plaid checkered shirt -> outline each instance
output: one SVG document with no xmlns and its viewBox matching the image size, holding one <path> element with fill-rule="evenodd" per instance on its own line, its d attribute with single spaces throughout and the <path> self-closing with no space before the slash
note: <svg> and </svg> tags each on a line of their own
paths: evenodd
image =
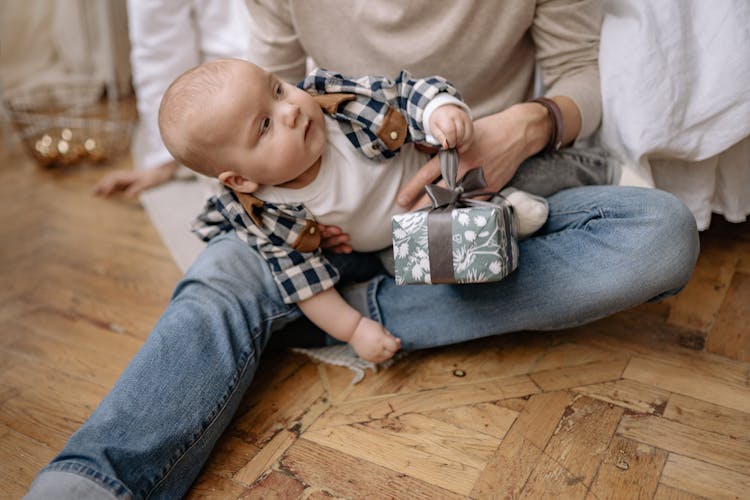
<svg viewBox="0 0 750 500">
<path fill-rule="evenodd" d="M 255 224 L 233 192 L 225 186 L 219 195 L 211 197 L 193 224 L 192 231 L 205 242 L 221 234 L 231 231 L 266 259 L 285 303 L 297 303 L 334 286 L 339 280 L 338 270 L 327 260 L 320 248 L 310 252 L 299 252 L 291 246 L 297 241 L 309 220 L 315 220 L 313 215 L 302 205 L 275 204 L 266 202 L 256 210 L 254 216 L 260 219 L 262 225 Z M 319 68 L 308 75 L 298 86 L 312 95 L 343 93 L 354 94 L 354 99 L 341 103 L 331 116 L 336 119 L 341 129 L 354 148 L 373 161 L 384 160 L 395 156 L 400 148 L 390 149 L 377 133 L 391 110 L 399 112 L 405 119 L 408 127 L 405 142 L 427 145 L 422 117 L 427 104 L 440 93 L 447 93 L 461 99 L 458 91 L 446 80 L 437 76 L 416 80 L 404 70 L 394 79 L 369 76 L 354 79 Z"/>
</svg>

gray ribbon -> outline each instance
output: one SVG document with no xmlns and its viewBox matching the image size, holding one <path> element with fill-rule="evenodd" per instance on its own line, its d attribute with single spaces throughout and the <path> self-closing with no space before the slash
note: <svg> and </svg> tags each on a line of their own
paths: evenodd
<svg viewBox="0 0 750 500">
<path fill-rule="evenodd" d="M 428 230 L 428 251 L 430 266 L 431 283 L 455 283 L 452 254 L 452 212 L 454 208 L 460 208 L 470 206 L 487 206 L 503 210 L 503 206 L 490 202 L 472 199 L 473 197 L 485 195 L 497 195 L 491 191 L 486 191 L 487 184 L 481 166 L 470 170 L 458 181 L 456 180 L 458 172 L 458 152 L 454 149 L 448 149 L 439 151 L 439 159 L 441 174 L 448 188 L 432 184 L 424 187 L 432 202 L 432 207 L 429 211 L 427 218 Z"/>
</svg>

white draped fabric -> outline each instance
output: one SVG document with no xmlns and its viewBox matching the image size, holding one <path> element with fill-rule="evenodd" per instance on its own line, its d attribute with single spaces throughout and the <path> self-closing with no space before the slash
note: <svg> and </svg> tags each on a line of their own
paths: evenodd
<svg viewBox="0 0 750 500">
<path fill-rule="evenodd" d="M 652 181 L 658 187 L 674 193 L 688 205 L 696 217 L 700 230 L 709 227 L 711 212 L 721 213 L 731 222 L 743 222 L 750 211 L 750 3 L 745 0 L 666 0 L 655 2 L 648 0 L 604 0 L 604 19 L 601 36 L 600 62 L 603 103 L 603 120 L 600 137 L 605 147 L 619 152 L 637 165 L 641 176 Z"/>
</svg>

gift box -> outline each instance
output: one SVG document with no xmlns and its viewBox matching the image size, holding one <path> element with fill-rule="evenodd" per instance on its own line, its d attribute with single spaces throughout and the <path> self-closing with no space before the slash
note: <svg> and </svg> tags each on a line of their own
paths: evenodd
<svg viewBox="0 0 750 500">
<path fill-rule="evenodd" d="M 448 188 L 435 185 L 426 186 L 432 202 L 432 208 L 392 216 L 392 229 L 396 284 L 470 283 L 499 281 L 516 269 L 518 262 L 518 249 L 512 207 L 503 197 L 495 196 L 489 201 L 478 200 L 474 197 L 495 193 L 488 193 L 481 168 L 472 169 L 460 181 L 456 182 L 458 160 L 455 151 L 449 150 L 440 152 L 441 171 Z"/>
</svg>

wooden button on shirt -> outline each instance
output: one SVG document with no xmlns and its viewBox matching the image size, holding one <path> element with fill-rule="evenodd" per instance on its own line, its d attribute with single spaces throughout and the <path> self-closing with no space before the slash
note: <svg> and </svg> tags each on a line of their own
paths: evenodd
<svg viewBox="0 0 750 500">
<path fill-rule="evenodd" d="M 305 226 L 294 243 L 292 244 L 292 248 L 300 252 L 312 252 L 320 246 L 321 240 L 321 233 L 317 229 L 317 223 L 311 220 L 307 220 Z"/>
<path fill-rule="evenodd" d="M 389 150 L 394 151 L 401 147 L 404 143 L 406 138 L 408 126 L 406 120 L 399 110 L 391 107 L 386 114 L 382 124 L 376 135 L 386 145 Z"/>
</svg>

